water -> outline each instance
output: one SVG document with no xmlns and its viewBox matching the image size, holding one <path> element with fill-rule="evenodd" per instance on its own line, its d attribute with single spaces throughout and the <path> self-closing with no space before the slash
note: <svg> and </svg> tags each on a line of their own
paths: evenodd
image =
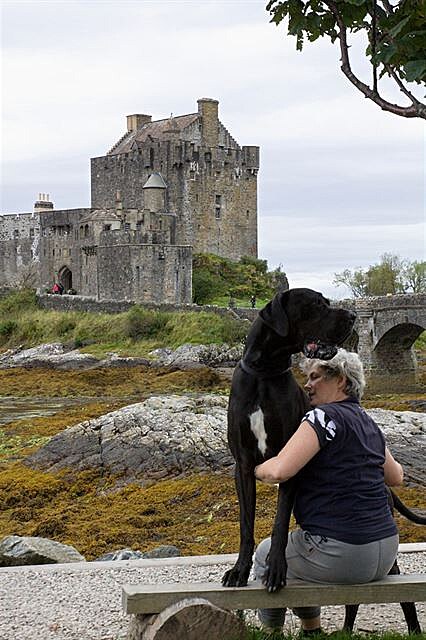
<svg viewBox="0 0 426 640">
<path fill-rule="evenodd" d="M 0 425 L 4 425 L 13 421 L 23 419 L 28 419 L 52 415 L 63 409 L 87 404 L 94 401 L 99 401 L 101 398 L 92 398 L 88 397 L 76 398 L 56 398 L 34 397 L 0 397 Z"/>
</svg>

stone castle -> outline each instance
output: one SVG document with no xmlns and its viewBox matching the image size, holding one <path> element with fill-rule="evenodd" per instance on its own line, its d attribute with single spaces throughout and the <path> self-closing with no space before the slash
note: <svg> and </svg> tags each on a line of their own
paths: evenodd
<svg viewBox="0 0 426 640">
<path fill-rule="evenodd" d="M 106 155 L 91 160 L 91 208 L 55 210 L 47 194 L 39 194 L 33 212 L 0 216 L 0 287 L 14 286 L 32 270 L 41 291 L 50 290 L 55 282 L 60 282 L 65 290 L 100 300 L 126 300 L 140 302 L 191 303 L 192 253 L 210 253 L 236 260 L 245 255 L 257 257 L 257 176 L 259 165 L 259 146 L 239 146 L 219 120 L 217 100 L 203 98 L 198 100 L 198 112 L 152 122 L 150 115 L 138 114 L 127 116 L 127 131 Z"/>
</svg>

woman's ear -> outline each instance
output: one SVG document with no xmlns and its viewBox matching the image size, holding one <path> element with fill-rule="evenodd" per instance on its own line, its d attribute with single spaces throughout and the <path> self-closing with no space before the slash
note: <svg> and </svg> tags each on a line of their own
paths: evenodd
<svg viewBox="0 0 426 640">
<path fill-rule="evenodd" d="M 338 386 L 339 390 L 344 391 L 346 391 L 345 390 L 347 386 L 347 377 L 344 375 L 339 375 L 338 378 Z"/>
</svg>

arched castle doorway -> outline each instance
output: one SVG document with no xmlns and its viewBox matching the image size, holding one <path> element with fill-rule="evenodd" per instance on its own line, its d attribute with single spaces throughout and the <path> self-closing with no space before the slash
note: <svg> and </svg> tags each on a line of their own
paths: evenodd
<svg viewBox="0 0 426 640">
<path fill-rule="evenodd" d="M 70 269 L 66 266 L 64 266 L 59 270 L 58 275 L 59 282 L 63 285 L 64 289 L 64 293 L 67 293 L 71 288 L 72 290 L 72 273 Z"/>
</svg>

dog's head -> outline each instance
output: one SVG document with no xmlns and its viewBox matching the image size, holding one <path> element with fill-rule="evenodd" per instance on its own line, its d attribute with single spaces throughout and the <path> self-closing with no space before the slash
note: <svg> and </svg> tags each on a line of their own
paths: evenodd
<svg viewBox="0 0 426 640">
<path fill-rule="evenodd" d="M 278 294 L 258 313 L 263 322 L 280 336 L 286 339 L 291 347 L 292 352 L 303 351 L 306 357 L 327 360 L 332 358 L 337 352 L 337 348 L 348 338 L 352 331 L 356 316 L 353 311 L 340 308 L 331 307 L 330 302 L 322 294 L 307 288 L 295 288 Z"/>
</svg>

